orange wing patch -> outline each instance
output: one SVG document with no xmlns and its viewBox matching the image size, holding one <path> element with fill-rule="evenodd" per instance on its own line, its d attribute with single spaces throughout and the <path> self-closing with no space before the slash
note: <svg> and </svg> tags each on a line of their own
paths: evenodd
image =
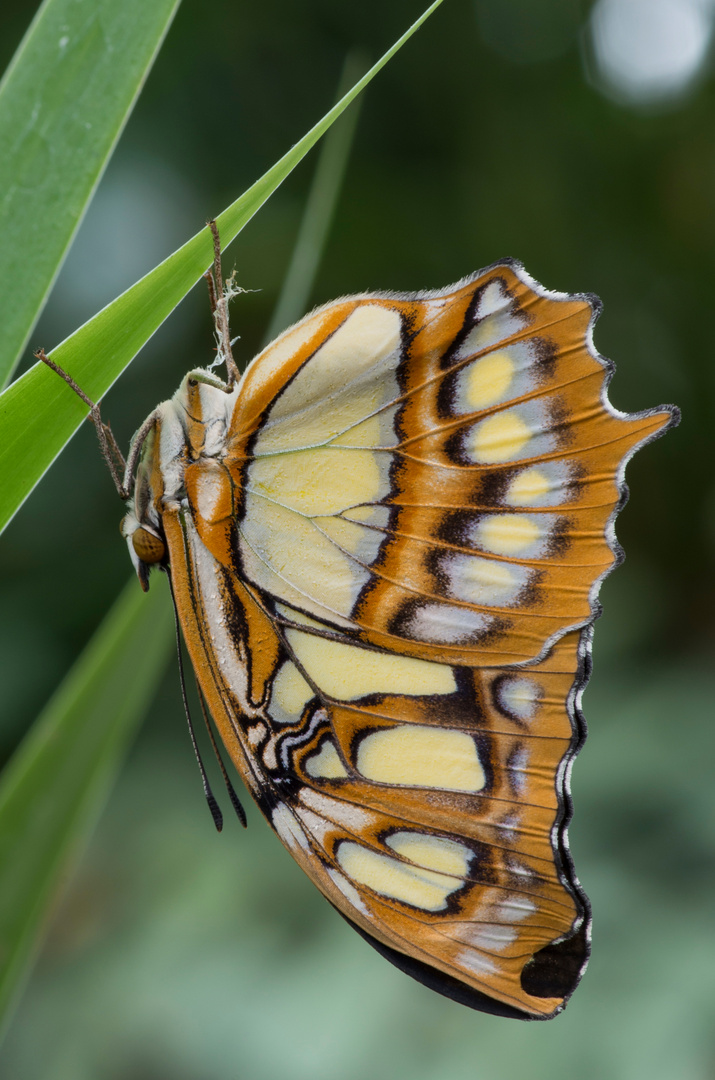
<svg viewBox="0 0 715 1080">
<path fill-rule="evenodd" d="M 671 408 L 625 416 L 613 410 L 604 393 L 612 369 L 591 345 L 595 300 L 547 293 L 516 264 L 504 262 L 441 294 L 353 297 L 325 307 L 285 333 L 250 365 L 239 387 L 227 396 L 194 373 L 159 416 L 140 466 L 128 535 L 143 523 L 166 540 L 178 612 L 201 688 L 238 771 L 284 843 L 330 901 L 385 957 L 426 984 L 475 1008 L 521 1018 L 547 1018 L 560 1010 L 582 975 L 589 951 L 589 908 L 573 871 L 566 840 L 570 765 L 584 735 L 577 699 L 586 681 L 598 585 L 618 556 L 612 522 L 624 496 L 624 464 L 635 449 L 677 419 Z"/>
</svg>

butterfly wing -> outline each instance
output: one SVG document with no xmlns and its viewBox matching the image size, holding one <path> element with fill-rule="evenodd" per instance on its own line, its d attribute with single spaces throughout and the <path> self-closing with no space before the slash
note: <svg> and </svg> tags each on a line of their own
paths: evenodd
<svg viewBox="0 0 715 1080">
<path fill-rule="evenodd" d="M 261 597 L 209 553 L 189 516 L 169 512 L 164 519 L 179 614 L 194 666 L 223 740 L 249 789 L 286 846 L 327 898 L 383 954 L 422 982 L 475 1008 L 509 1016 L 546 1017 L 559 1010 L 580 977 L 588 952 L 588 908 L 575 880 L 562 838 L 568 803 L 564 778 L 581 737 L 573 710 L 574 671 L 583 674 L 584 654 L 579 632 L 564 636 L 544 661 L 527 669 L 451 666 L 356 645 L 282 604 L 271 617 Z"/>
<path fill-rule="evenodd" d="M 567 629 L 585 625 L 595 613 L 595 588 L 615 560 L 611 521 L 621 497 L 623 463 L 636 447 L 662 429 L 671 415 L 662 410 L 627 417 L 614 411 L 604 396 L 611 369 L 592 347 L 593 299 L 546 294 L 515 265 L 501 265 L 444 294 L 411 299 L 366 297 L 329 305 L 282 337 L 249 367 L 239 396 L 226 463 L 242 496 L 239 547 L 244 574 L 264 591 L 367 642 L 427 658 L 446 655 L 458 663 L 522 663 L 536 658 Z"/>
<path fill-rule="evenodd" d="M 277 833 L 328 899 L 386 956 L 425 983 L 476 1008 L 529 1018 L 545 1018 L 558 1012 L 580 978 L 588 952 L 588 906 L 574 876 L 565 839 L 570 764 L 583 736 L 576 701 L 585 682 L 598 583 L 617 557 L 611 522 L 623 497 L 623 466 L 629 454 L 672 420 L 667 409 L 626 417 L 614 411 L 604 395 L 610 369 L 591 346 L 592 300 L 544 293 L 516 264 L 501 264 L 442 294 L 407 297 L 363 296 L 327 306 L 282 336 L 249 367 L 237 395 L 222 452 L 201 456 L 185 469 L 189 514 L 177 507 L 163 516 L 180 616 L 196 671 L 229 752 Z M 204 424 L 198 401 L 190 413 Z"/>
</svg>

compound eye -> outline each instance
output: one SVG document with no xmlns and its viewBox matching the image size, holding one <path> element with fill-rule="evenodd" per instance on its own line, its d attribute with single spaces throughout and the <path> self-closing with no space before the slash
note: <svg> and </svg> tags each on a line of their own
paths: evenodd
<svg viewBox="0 0 715 1080">
<path fill-rule="evenodd" d="M 161 562 L 164 558 L 166 554 L 166 549 L 163 541 L 152 533 L 142 527 L 138 527 L 131 536 L 131 541 L 136 554 L 141 561 L 147 564 L 153 564 Z"/>
</svg>

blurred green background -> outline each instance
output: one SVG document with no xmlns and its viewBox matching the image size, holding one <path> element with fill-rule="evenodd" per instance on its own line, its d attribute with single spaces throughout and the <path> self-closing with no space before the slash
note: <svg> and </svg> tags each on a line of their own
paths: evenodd
<svg viewBox="0 0 715 1080">
<path fill-rule="evenodd" d="M 230 819 L 222 836 L 214 834 L 185 732 L 176 671 L 171 669 L 76 875 L 59 898 L 44 948 L 2 1050 L 2 1074 L 17 1080 L 287 1080 L 587 1078 L 710 1080 L 715 1073 L 715 766 L 712 557 L 715 505 L 711 474 L 715 355 L 711 325 L 715 258 L 715 89 L 711 55 L 713 0 L 448 0 L 368 89 L 344 186 L 311 303 L 367 289 L 410 290 L 443 286 L 507 254 L 517 257 L 550 289 L 597 292 L 605 304 L 595 343 L 618 364 L 610 395 L 617 408 L 635 410 L 674 400 L 684 409 L 682 426 L 639 454 L 628 468 L 632 497 L 617 526 L 629 558 L 602 590 L 605 614 L 596 628 L 595 673 L 584 702 L 591 735 L 574 771 L 575 817 L 569 834 L 577 869 L 594 907 L 594 953 L 587 975 L 564 1015 L 548 1024 L 523 1024 L 474 1013 L 410 981 L 375 954 L 319 896 L 253 809 L 246 834 Z M 182 242 L 261 173 L 325 111 L 333 98 L 345 55 L 355 45 L 375 59 L 422 10 L 414 1 L 265 0 L 261 3 L 185 0 L 31 341 L 50 348 Z M 2 538 L 2 752 L 6 758 L 101 620 L 129 574 L 118 503 L 91 430 L 84 426 Z M 233 303 L 239 359 L 247 361 L 261 344 L 290 257 L 315 162 L 313 154 L 241 234 L 228 255 L 246 292 Z M 104 411 L 122 445 L 157 402 L 172 393 L 186 369 L 211 359 L 211 327 L 204 290 L 189 295 L 106 399 Z M 35 10 L 31 1 L 5 0 L 0 13 L 0 59 L 5 67 Z"/>
</svg>

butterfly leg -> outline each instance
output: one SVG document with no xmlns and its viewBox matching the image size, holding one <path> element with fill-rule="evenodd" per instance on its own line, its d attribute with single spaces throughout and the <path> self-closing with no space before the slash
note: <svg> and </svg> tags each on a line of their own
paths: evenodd
<svg viewBox="0 0 715 1080">
<path fill-rule="evenodd" d="M 218 360 L 225 362 L 227 373 L 226 383 L 223 388 L 230 393 L 240 374 L 232 353 L 228 311 L 228 302 L 232 294 L 231 281 L 224 282 L 222 275 L 220 235 L 216 221 L 212 219 L 208 224 L 213 236 L 214 258 L 213 266 L 204 276 L 208 285 L 210 303 L 218 342 Z"/>
<path fill-rule="evenodd" d="M 74 392 L 90 409 L 90 417 L 95 427 L 103 456 L 112 476 L 116 488 L 121 498 L 126 499 L 129 493 L 125 484 L 126 462 L 110 427 L 102 421 L 99 405 L 93 402 L 75 382 L 72 377 L 46 355 L 44 349 L 40 349 L 33 354 L 39 360 L 56 372 L 70 387 Z"/>
</svg>

